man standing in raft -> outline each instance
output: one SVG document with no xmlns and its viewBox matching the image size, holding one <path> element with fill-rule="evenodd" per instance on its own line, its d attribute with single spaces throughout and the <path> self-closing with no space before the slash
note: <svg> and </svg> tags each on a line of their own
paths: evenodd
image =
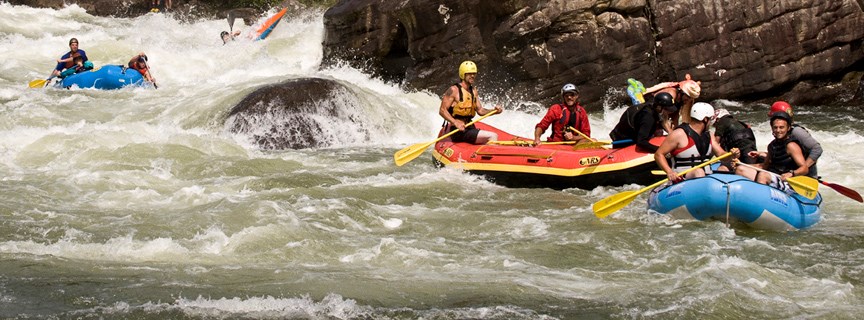
<svg viewBox="0 0 864 320">
<path fill-rule="evenodd" d="M 534 145 L 536 146 L 541 144 L 541 137 L 551 124 L 552 128 L 552 133 L 548 140 L 549 142 L 568 141 L 579 141 L 585 139 L 583 136 L 565 129 L 571 127 L 575 128 L 585 135 L 590 137 L 590 126 L 586 111 L 578 102 L 579 92 L 575 85 L 569 83 L 562 86 L 561 93 L 563 103 L 553 105 L 548 109 L 546 114 L 539 123 L 535 126 Z"/>
<path fill-rule="evenodd" d="M 461 81 L 449 87 L 442 97 L 442 101 L 439 110 L 439 115 L 446 120 L 444 131 L 452 131 L 454 128 L 460 130 L 451 136 L 452 142 L 466 142 L 474 144 L 486 144 L 487 142 L 497 140 L 497 133 L 488 131 L 479 130 L 473 125 L 466 127 L 465 124 L 470 122 L 476 114 L 481 116 L 485 115 L 494 110 L 499 114 L 503 111 L 501 106 L 497 105 L 492 109 L 487 109 L 483 108 L 480 102 L 478 92 L 474 86 L 477 73 L 477 67 L 475 63 L 471 61 L 463 61 L 459 68 L 459 74 Z"/>
<path fill-rule="evenodd" d="M 709 103 L 699 102 L 692 106 L 690 117 L 691 121 L 680 125 L 669 134 L 654 154 L 655 162 L 667 175 L 670 181 L 677 181 L 681 180 L 677 173 L 703 163 L 711 159 L 713 155 L 719 155 L 727 153 L 720 146 L 715 136 L 711 135 L 709 128 L 715 116 L 714 108 Z M 686 174 L 683 178 L 688 179 L 706 176 L 706 170 L 695 170 Z M 741 154 L 737 149 L 732 149 L 733 158 L 737 158 Z M 667 161 L 667 154 L 671 155 L 671 165 Z M 717 171 L 729 171 L 722 167 Z M 727 161 L 727 165 L 730 169 L 732 164 Z"/>
</svg>

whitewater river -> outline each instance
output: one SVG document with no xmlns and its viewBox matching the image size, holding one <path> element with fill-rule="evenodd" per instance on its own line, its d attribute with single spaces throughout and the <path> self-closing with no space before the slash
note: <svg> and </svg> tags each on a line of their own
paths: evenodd
<svg viewBox="0 0 864 320">
<path fill-rule="evenodd" d="M 590 204 L 608 196 L 643 186 L 601 187 L 594 190 L 508 189 L 455 170 L 434 168 L 429 152 L 400 168 L 393 165 L 393 153 L 409 145 L 432 140 L 441 120 L 437 115 L 439 92 L 408 92 L 348 67 L 320 68 L 323 12 L 308 12 L 287 17 L 265 42 L 240 41 L 223 46 L 217 34 L 228 27 L 224 19 L 184 23 L 159 13 L 130 19 L 93 17 L 77 6 L 57 11 L 0 4 L 0 113 L 0 318 L 126 318 L 145 319 L 192 318 L 413 319 L 756 318 L 857 318 L 864 314 L 864 206 L 824 187 L 823 221 L 808 230 L 785 233 L 729 228 L 722 222 L 673 221 L 646 212 L 644 196 L 603 221 L 594 217 Z M 342 104 L 360 120 L 310 117 L 310 121 L 326 121 L 332 129 L 321 133 L 334 147 L 311 150 L 261 151 L 246 136 L 229 133 L 224 123 L 229 110 L 248 93 L 266 84 L 302 77 L 330 78 L 349 87 L 359 98 Z M 801 106 L 795 117 L 810 129 L 826 150 L 818 168 L 825 179 L 864 192 L 864 117 L 859 106 L 829 107 Z M 125 89 L 116 91 L 29 89 L 28 81 L 45 78 L 73 36 L 97 65 L 124 63 L 140 50 L 148 54 L 159 89 Z M 501 102 L 507 110 L 487 122 L 517 134 L 530 135 L 543 109 L 487 93 L 486 102 Z M 719 101 L 754 125 L 762 149 L 771 137 L 764 115 L 768 106 Z M 605 138 L 624 106 L 585 101 L 594 111 L 590 115 L 595 136 Z"/>
</svg>

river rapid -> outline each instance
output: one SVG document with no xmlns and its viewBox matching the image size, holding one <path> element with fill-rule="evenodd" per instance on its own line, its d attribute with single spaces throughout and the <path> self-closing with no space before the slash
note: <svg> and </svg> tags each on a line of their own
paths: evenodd
<svg viewBox="0 0 864 320">
<path fill-rule="evenodd" d="M 0 318 L 167 319 L 257 318 L 282 319 L 374 319 L 797 318 L 852 319 L 864 314 L 864 206 L 823 186 L 823 220 L 811 229 L 785 233 L 726 227 L 724 222 L 673 221 L 647 212 L 644 195 L 616 214 L 600 221 L 592 213 L 591 204 L 615 193 L 643 188 L 637 185 L 566 190 L 505 188 L 457 170 L 434 168 L 429 152 L 400 168 L 393 164 L 393 153 L 413 143 L 433 141 L 441 120 L 437 113 L 440 92 L 408 92 L 347 66 L 322 67 L 323 11 L 289 14 L 265 41 L 239 40 L 224 46 L 217 34 L 228 27 L 224 19 L 181 22 L 170 15 L 150 14 L 135 18 L 94 17 L 75 5 L 61 10 L 39 9 L 0 3 L 0 49 L 6 59 L 0 66 L 0 274 Z M 229 109 L 254 89 L 289 78 L 327 78 L 346 85 L 358 98 L 343 106 L 367 118 L 309 120 L 331 122 L 332 129 L 319 133 L 334 145 L 323 149 L 262 151 L 247 136 L 231 133 L 224 125 Z M 864 117 L 859 106 L 799 106 L 794 113 L 826 149 L 818 167 L 825 180 L 864 192 Z M 96 65 L 122 64 L 139 51 L 147 53 L 159 89 L 132 88 L 110 91 L 27 87 L 28 81 L 45 78 L 74 36 Z M 486 122 L 527 137 L 546 108 L 500 94 L 483 93 L 481 69 L 481 94 L 486 103 L 501 103 L 506 109 Z M 761 150 L 772 137 L 765 118 L 766 105 L 714 100 L 754 126 Z M 591 108 L 592 136 L 605 138 L 626 106 L 584 100 Z M 609 94 L 623 94 L 624 83 Z"/>
</svg>

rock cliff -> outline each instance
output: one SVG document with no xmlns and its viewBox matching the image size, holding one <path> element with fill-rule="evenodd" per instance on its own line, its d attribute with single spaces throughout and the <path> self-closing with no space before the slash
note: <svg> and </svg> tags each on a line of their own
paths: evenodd
<svg viewBox="0 0 864 320">
<path fill-rule="evenodd" d="M 627 78 L 635 78 L 648 85 L 664 81 L 681 80 L 687 72 L 703 83 L 703 100 L 720 98 L 750 100 L 784 98 L 795 104 L 816 103 L 848 103 L 858 90 L 864 63 L 864 0 L 800 0 L 796 1 L 744 0 L 731 2 L 720 0 L 586 0 L 554 1 L 525 0 L 355 0 L 340 2 L 325 13 L 325 62 L 348 61 L 390 79 L 403 82 L 407 87 L 442 92 L 446 85 L 458 80 L 457 67 L 462 60 L 473 60 L 480 66 L 480 86 L 505 89 L 533 101 L 550 102 L 563 83 L 572 82 L 581 88 L 584 101 L 598 101 L 612 88 L 624 88 Z"/>
</svg>

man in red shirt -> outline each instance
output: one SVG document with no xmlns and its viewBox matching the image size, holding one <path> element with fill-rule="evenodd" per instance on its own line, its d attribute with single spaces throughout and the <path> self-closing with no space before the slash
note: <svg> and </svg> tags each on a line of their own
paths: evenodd
<svg viewBox="0 0 864 320">
<path fill-rule="evenodd" d="M 562 87 L 561 92 L 563 103 L 551 105 L 543 119 L 535 126 L 534 145 L 536 146 L 541 144 L 541 135 L 552 125 L 552 135 L 546 140 L 550 142 L 565 141 L 580 141 L 585 139 L 582 135 L 565 129 L 571 126 L 585 135 L 590 137 L 590 126 L 586 110 L 578 103 L 579 92 L 575 85 L 568 83 Z"/>
</svg>

